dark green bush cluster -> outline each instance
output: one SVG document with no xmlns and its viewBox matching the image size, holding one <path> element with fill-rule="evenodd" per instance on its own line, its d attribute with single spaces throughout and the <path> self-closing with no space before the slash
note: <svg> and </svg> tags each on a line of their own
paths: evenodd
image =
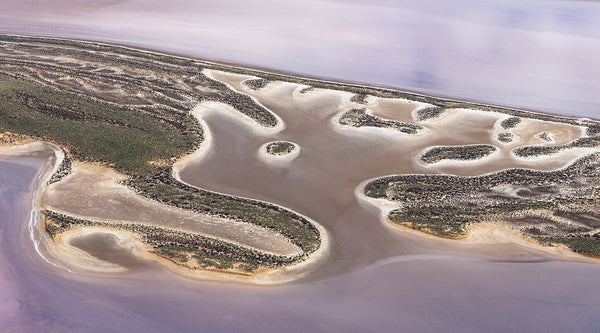
<svg viewBox="0 0 600 333">
<path fill-rule="evenodd" d="M 51 177 L 48 182 L 48 185 L 55 183 L 59 181 L 66 176 L 71 173 L 72 168 L 72 164 L 71 159 L 68 155 L 66 151 L 62 149 L 64 155 L 64 159 L 63 160 L 56 171 Z"/>
<path fill-rule="evenodd" d="M 293 143 L 285 141 L 277 141 L 275 142 L 269 143 L 266 147 L 267 153 L 273 155 L 283 155 L 291 153 L 295 148 L 295 146 Z"/>
<path fill-rule="evenodd" d="M 503 132 L 498 134 L 498 140 L 505 143 L 509 143 L 513 141 L 513 134 L 509 132 Z"/>
<path fill-rule="evenodd" d="M 510 117 L 505 119 L 501 122 L 501 126 L 505 129 L 510 129 L 515 127 L 521 122 L 521 118 L 517 117 Z"/>
<path fill-rule="evenodd" d="M 492 145 L 481 144 L 477 145 L 453 146 L 434 147 L 428 150 L 422 155 L 421 160 L 425 163 L 432 164 L 444 160 L 476 160 L 489 155 L 496 151 L 498 149 Z"/>
<path fill-rule="evenodd" d="M 255 79 L 249 79 L 244 81 L 244 84 L 254 90 L 259 90 L 267 86 L 271 81 L 261 78 L 257 78 Z"/>
<path fill-rule="evenodd" d="M 289 239 L 293 243 L 298 246 L 307 254 L 314 252 L 320 246 L 320 234 L 314 225 L 304 218 L 276 205 L 251 200 L 228 196 L 202 190 L 182 184 L 172 177 L 170 169 L 165 168 L 159 173 L 149 176 L 132 178 L 128 184 L 145 196 L 170 205 L 206 214 L 250 223 L 270 229 L 281 234 Z"/>
<path fill-rule="evenodd" d="M 510 169 L 487 175 L 471 177 L 464 177 L 445 175 L 400 175 L 375 179 L 366 185 L 364 192 L 369 197 L 386 199 L 399 202 L 400 207 L 390 213 L 389 218 L 393 221 L 404 224 L 425 232 L 447 237 L 464 237 L 466 225 L 483 221 L 504 221 L 517 228 L 527 235 L 538 238 L 543 237 L 546 241 L 567 244 L 576 251 L 589 254 L 597 253 L 600 249 L 598 238 L 588 239 L 588 235 L 592 233 L 598 234 L 600 229 L 600 155 L 598 153 L 581 158 L 564 169 L 546 172 L 526 169 Z M 514 192 L 503 190 L 501 188 L 512 188 Z"/>
<path fill-rule="evenodd" d="M 442 107 L 426 107 L 428 108 L 424 108 L 417 111 L 417 120 L 422 121 L 439 117 L 442 113 L 446 111 L 446 109 Z"/>
</svg>

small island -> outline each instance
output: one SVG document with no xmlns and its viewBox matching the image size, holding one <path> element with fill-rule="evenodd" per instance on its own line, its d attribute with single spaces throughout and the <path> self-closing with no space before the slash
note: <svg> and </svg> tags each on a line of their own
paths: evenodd
<svg viewBox="0 0 600 333">
<path fill-rule="evenodd" d="M 496 147 L 491 145 L 477 144 L 479 145 L 451 146 L 434 147 L 426 151 L 421 157 L 421 161 L 427 164 L 433 164 L 444 160 L 467 161 L 471 161 L 478 160 L 491 154 L 498 150 Z"/>
<path fill-rule="evenodd" d="M 292 153 L 296 148 L 296 144 L 286 141 L 277 141 L 269 143 L 268 143 L 265 148 L 266 148 L 266 152 L 271 155 L 278 156 L 286 155 Z"/>
</svg>

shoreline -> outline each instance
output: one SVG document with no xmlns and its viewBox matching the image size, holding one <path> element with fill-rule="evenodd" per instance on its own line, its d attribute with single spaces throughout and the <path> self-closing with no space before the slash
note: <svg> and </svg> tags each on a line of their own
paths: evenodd
<svg viewBox="0 0 600 333">
<path fill-rule="evenodd" d="M 246 64 L 240 64 L 224 61 L 201 58 L 173 52 L 167 52 L 140 46 L 117 42 L 103 42 L 91 40 L 66 37 L 55 37 L 48 35 L 30 35 L 18 34 L 7 32 L 0 32 L 0 35 L 27 38 L 34 38 L 75 42 L 93 45 L 112 46 L 116 46 L 128 50 L 143 52 L 149 54 L 173 57 L 182 60 L 192 60 L 206 64 L 219 66 L 237 70 L 249 71 L 258 75 L 262 74 L 273 75 L 285 78 L 299 79 L 311 82 L 329 84 L 350 88 L 354 87 L 357 88 L 380 89 L 388 92 L 397 92 L 406 94 L 417 97 L 432 98 L 441 101 L 455 103 L 466 102 L 474 106 L 488 107 L 528 113 L 536 115 L 549 116 L 561 118 L 573 119 L 579 121 L 591 120 L 594 121 L 600 121 L 600 117 L 596 118 L 566 115 L 557 113 L 551 113 L 539 110 L 529 109 L 525 109 L 514 106 L 494 104 L 476 100 L 466 99 L 462 100 L 457 97 L 430 94 L 399 87 L 348 81 L 330 79 L 298 73 L 293 73 L 254 66 Z M 250 76 L 253 74 L 245 74 Z"/>
<path fill-rule="evenodd" d="M 265 127 L 252 118 L 239 112 L 233 112 L 235 108 L 225 103 L 210 101 L 202 102 L 196 105 L 189 111 L 200 124 L 204 131 L 204 138 L 196 150 L 177 159 L 172 166 L 172 175 L 178 181 L 191 187 L 201 189 L 203 188 L 182 181 L 180 173 L 190 162 L 203 160 L 212 150 L 212 134 L 209 127 L 204 119 L 204 115 L 211 112 L 216 112 L 224 116 L 234 118 L 256 135 L 272 135 L 282 131 L 287 127 L 284 121 L 276 114 L 272 112 L 249 94 L 235 88 L 219 79 L 215 79 L 212 74 L 223 69 L 214 69 L 204 68 L 203 71 L 208 77 L 224 84 L 231 90 L 250 97 L 253 101 L 267 110 L 276 118 L 277 124 L 273 127 Z M 304 260 L 292 265 L 274 269 L 270 269 L 265 272 L 257 272 L 253 277 L 239 277 L 232 280 L 256 284 L 279 284 L 296 280 L 311 273 L 311 269 L 307 269 L 308 266 L 316 267 L 329 252 L 330 242 L 327 231 L 322 225 L 307 217 L 292 210 L 276 204 L 260 200 L 213 191 L 207 191 L 210 192 L 272 205 L 288 210 L 310 222 L 319 231 L 321 246 Z M 178 274 L 195 279 L 208 280 L 229 280 L 231 273 L 189 270 L 161 256 L 162 259 L 153 258 L 154 261 L 159 261 Z M 48 173 L 52 174 L 60 164 L 60 153 L 52 143 L 39 143 L 51 145 L 55 158 L 54 164 L 50 169 L 46 169 L 41 172 L 35 196 L 38 210 L 42 204 L 40 200 L 49 185 L 44 182 L 48 177 Z M 341 134 L 356 130 L 371 135 L 384 136 L 391 135 L 392 132 L 368 128 L 352 128 L 339 124 L 339 118 L 344 111 L 340 111 L 332 118 L 334 129 Z M 315 87 L 319 89 L 323 89 L 346 95 L 350 98 L 355 93 L 343 90 L 343 87 L 356 87 L 339 82 L 305 79 L 311 82 L 321 82 L 333 84 L 333 88 Z M 582 118 L 562 117 L 583 126 Z M 415 140 L 419 139 L 419 134 L 404 135 L 407 140 Z M 466 109 L 470 112 L 499 112 L 501 111 Z M 249 75 L 236 72 L 222 72 L 228 74 L 249 77 Z M 528 113 L 546 116 L 532 111 L 518 110 Z M 38 211 L 37 224 L 39 230 L 41 222 Z M 243 69 L 245 68 L 226 65 L 230 69 Z M 104 45 L 111 45 L 91 42 L 89 44 Z M 284 78 L 288 76 L 278 74 L 272 74 Z M 393 99 L 407 99 L 404 97 L 394 97 Z M 363 181 L 358 188 L 364 189 Z M 398 131 L 394 130 L 393 135 L 398 135 Z M 147 52 L 151 54 L 163 54 L 154 52 Z M 299 146 L 295 152 L 300 153 Z M 478 105 L 473 103 L 472 108 Z M 188 60 L 193 58 L 180 58 Z M 342 89 L 336 91 L 336 87 Z M 554 120 L 543 120 L 549 122 Z M 435 236 L 438 240 L 442 238 Z M 34 231 L 31 229 L 32 236 Z"/>
</svg>

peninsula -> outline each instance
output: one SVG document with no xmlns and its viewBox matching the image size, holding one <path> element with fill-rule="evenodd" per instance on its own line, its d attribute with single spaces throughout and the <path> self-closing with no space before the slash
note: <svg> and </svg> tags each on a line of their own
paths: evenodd
<svg viewBox="0 0 600 333">
<path fill-rule="evenodd" d="M 157 261 L 185 275 L 202 278 L 232 276 L 240 280 L 256 282 L 292 280 L 308 271 L 308 266 L 326 257 L 331 237 L 320 222 L 283 205 L 197 186 L 181 177 L 187 166 L 209 158 L 215 147 L 211 133 L 211 117 L 234 117 L 242 132 L 229 134 L 265 138 L 251 154 L 276 171 L 302 162 L 303 154 L 317 154 L 326 141 L 309 138 L 287 138 L 285 131 L 296 127 L 285 112 L 313 114 L 315 98 L 323 98 L 325 125 L 332 131 L 327 140 L 346 136 L 369 143 L 395 144 L 380 155 L 391 159 L 391 150 L 408 147 L 401 159 L 411 168 L 389 173 L 394 164 L 364 173 L 363 199 L 381 209 L 382 220 L 438 236 L 453 238 L 467 238 L 470 226 L 482 222 L 501 223 L 546 246 L 563 245 L 576 252 L 592 256 L 600 256 L 600 213 L 598 209 L 600 182 L 600 123 L 590 119 L 578 119 L 433 97 L 394 90 L 295 77 L 99 43 L 0 34 L 0 154 L 41 153 L 50 157 L 39 192 L 38 206 L 43 216 L 38 225 L 46 235 L 51 253 L 83 269 L 93 270 L 107 259 L 81 240 L 96 234 L 109 234 L 119 242 L 132 245 L 134 254 Z M 325 152 L 322 160 L 362 159 L 361 151 L 351 154 Z M 452 140 L 444 139 L 445 132 L 453 131 Z M 227 148 L 231 154 L 239 153 L 236 147 Z M 118 271 L 119 263 L 105 266 Z M 86 262 L 81 259 L 83 251 L 90 256 Z M 287 98 L 294 103 L 277 102 Z M 316 126 L 307 124 L 306 132 Z"/>
</svg>

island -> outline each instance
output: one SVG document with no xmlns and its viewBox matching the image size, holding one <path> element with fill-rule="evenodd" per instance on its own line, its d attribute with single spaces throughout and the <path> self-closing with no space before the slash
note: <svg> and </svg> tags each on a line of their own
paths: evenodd
<svg viewBox="0 0 600 333">
<path fill-rule="evenodd" d="M 292 152 L 296 149 L 296 145 L 294 143 L 285 141 L 278 141 L 276 142 L 272 142 L 267 144 L 265 148 L 267 153 L 271 155 L 278 156 L 290 154 Z"/>
<path fill-rule="evenodd" d="M 330 241 L 327 229 L 304 213 L 267 201 L 202 188 L 185 181 L 180 175 L 191 162 L 199 163 L 212 153 L 211 114 L 234 117 L 240 132 L 230 135 L 250 135 L 266 138 L 258 149 L 259 158 L 281 173 L 301 164 L 300 146 L 308 152 L 317 151 L 334 160 L 348 159 L 348 163 L 368 156 L 370 144 L 380 160 L 396 155 L 413 168 L 393 175 L 389 170 L 400 163 L 382 166 L 376 178 L 365 177 L 357 195 L 383 212 L 381 220 L 437 236 L 456 239 L 467 237 L 471 226 L 483 222 L 500 223 L 545 246 L 563 245 L 575 252 L 591 256 L 600 256 L 599 167 L 600 122 L 589 119 L 579 119 L 422 95 L 388 89 L 298 77 L 106 44 L 69 40 L 7 35 L 0 35 L 0 142 L 4 151 L 45 154 L 49 161 L 42 178 L 37 203 L 42 217 L 39 222 L 54 254 L 90 271 L 95 264 L 83 263 L 71 248 L 87 249 L 81 240 L 102 233 L 133 244 L 136 254 L 155 260 L 186 276 L 222 279 L 228 277 L 252 282 L 287 281 L 303 275 L 307 267 L 327 256 Z M 343 154 L 338 151 L 319 151 L 328 142 L 287 140 L 286 128 L 296 126 L 276 111 L 284 108 L 313 117 L 321 112 L 312 101 L 325 94 L 332 111 L 318 124 L 332 131 L 328 139 L 351 137 L 366 146 L 355 154 Z M 272 96 L 286 93 L 295 103 L 277 103 Z M 465 176 L 464 165 L 485 165 Z M 496 167 L 499 158 L 506 165 L 518 164 L 528 167 Z M 458 126 L 466 121 L 476 124 L 467 130 Z M 446 137 L 440 136 L 449 129 L 460 133 Z M 307 131 L 318 126 L 309 122 Z"/>
</svg>

